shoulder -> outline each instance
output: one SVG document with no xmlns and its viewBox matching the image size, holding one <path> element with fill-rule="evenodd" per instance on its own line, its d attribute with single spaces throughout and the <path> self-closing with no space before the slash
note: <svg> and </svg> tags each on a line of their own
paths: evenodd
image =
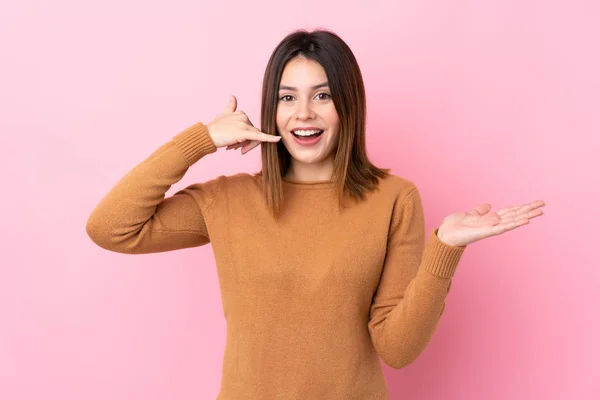
<svg viewBox="0 0 600 400">
<path fill-rule="evenodd" d="M 391 197 L 397 202 L 403 202 L 410 196 L 420 196 L 419 190 L 415 182 L 405 177 L 395 175 L 390 173 L 387 177 L 379 179 L 379 185 L 381 192 L 386 194 Z"/>
<path fill-rule="evenodd" d="M 220 175 L 206 181 L 192 184 L 187 187 L 182 191 L 192 196 L 200 205 L 203 211 L 209 208 L 217 208 L 231 204 L 235 205 L 252 203 L 253 198 L 259 198 L 260 191 L 256 183 L 256 178 L 249 174 L 245 173 L 239 173 L 234 175 Z"/>
<path fill-rule="evenodd" d="M 212 188 L 218 188 L 221 190 L 229 190 L 239 188 L 246 188 L 255 185 L 256 181 L 257 181 L 255 177 L 249 174 L 245 173 L 239 173 L 232 175 L 220 175 L 213 178 L 209 180 L 192 184 L 190 187 L 201 189 Z"/>
<path fill-rule="evenodd" d="M 218 177 L 223 180 L 222 186 L 228 190 L 235 190 L 239 189 L 241 190 L 256 189 L 259 182 L 256 176 L 252 175 L 248 173 L 239 173 L 232 175 L 222 176 Z"/>
<path fill-rule="evenodd" d="M 220 193 L 238 190 L 246 190 L 250 187 L 255 186 L 256 180 L 253 176 L 246 173 L 239 173 L 234 175 L 220 175 L 206 181 L 194 183 L 185 188 L 187 190 L 192 192 L 207 193 L 211 193 L 214 198 Z"/>
<path fill-rule="evenodd" d="M 424 232 L 424 208 L 420 192 L 415 182 L 405 177 L 394 175 L 390 175 L 382 180 L 382 187 L 387 191 L 388 195 L 387 199 L 389 202 L 391 211 L 389 215 L 391 222 L 392 230 L 401 229 L 416 229 L 415 232 Z"/>
<path fill-rule="evenodd" d="M 216 179 L 220 181 L 219 186 L 219 190 L 222 201 L 229 202 L 237 205 L 241 202 L 244 204 L 251 204 L 262 199 L 262 192 L 259 179 L 248 173 L 239 173 L 232 175 L 221 175 Z"/>
</svg>

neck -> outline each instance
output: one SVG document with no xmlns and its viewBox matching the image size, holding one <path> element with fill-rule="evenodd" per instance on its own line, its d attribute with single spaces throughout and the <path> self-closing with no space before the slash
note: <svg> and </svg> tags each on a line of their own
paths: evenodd
<svg viewBox="0 0 600 400">
<path fill-rule="evenodd" d="M 284 176 L 288 179 L 299 181 L 327 181 L 331 180 L 333 172 L 333 164 L 331 160 L 324 160 L 318 163 L 302 163 L 292 159 L 289 167 Z"/>
</svg>

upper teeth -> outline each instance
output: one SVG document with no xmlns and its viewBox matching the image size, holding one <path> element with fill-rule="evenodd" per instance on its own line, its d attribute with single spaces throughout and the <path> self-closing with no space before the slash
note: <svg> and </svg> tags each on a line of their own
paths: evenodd
<svg viewBox="0 0 600 400">
<path fill-rule="evenodd" d="M 322 130 L 295 130 L 291 132 L 301 136 L 308 136 L 319 132 Z"/>
</svg>

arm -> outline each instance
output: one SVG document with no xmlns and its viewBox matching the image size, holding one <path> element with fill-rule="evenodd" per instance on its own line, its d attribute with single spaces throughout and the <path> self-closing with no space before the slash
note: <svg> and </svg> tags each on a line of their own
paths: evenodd
<svg viewBox="0 0 600 400">
<path fill-rule="evenodd" d="M 165 199 L 165 194 L 173 184 L 180 181 L 190 166 L 206 155 L 218 151 L 205 126 L 199 122 L 189 127 L 161 146 L 146 159 L 125 175 L 108 193 L 99 203 L 88 218 L 86 232 L 93 242 L 105 249 L 121 253 L 134 254 L 161 252 L 203 245 L 210 241 L 203 213 L 215 202 L 219 188 L 219 180 L 215 179 L 206 183 L 192 185 Z"/>
<path fill-rule="evenodd" d="M 432 338 L 445 307 L 445 299 L 449 292 L 452 278 L 465 247 L 448 246 L 437 237 L 437 228 L 431 232 L 427 246 L 424 246 L 425 232 L 423 207 L 418 189 L 416 187 L 395 205 L 388 237 L 388 246 L 381 278 L 372 303 L 368 327 L 375 349 L 386 364 L 393 368 L 401 368 L 410 364 L 422 353 Z"/>
</svg>

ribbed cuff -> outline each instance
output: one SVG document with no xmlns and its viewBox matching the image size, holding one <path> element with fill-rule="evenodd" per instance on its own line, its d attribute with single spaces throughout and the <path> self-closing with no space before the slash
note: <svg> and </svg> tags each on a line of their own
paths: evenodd
<svg viewBox="0 0 600 400">
<path fill-rule="evenodd" d="M 181 150 L 189 165 L 192 165 L 205 155 L 213 153 L 217 151 L 217 147 L 212 140 L 205 125 L 201 122 L 199 122 L 187 128 L 172 138 L 173 140 Z"/>
<path fill-rule="evenodd" d="M 429 239 L 424 251 L 422 261 L 422 265 L 433 274 L 443 278 L 452 278 L 454 275 L 461 257 L 467 246 L 451 246 L 441 241 L 437 235 L 439 228 L 436 228 L 431 231 Z"/>
</svg>

